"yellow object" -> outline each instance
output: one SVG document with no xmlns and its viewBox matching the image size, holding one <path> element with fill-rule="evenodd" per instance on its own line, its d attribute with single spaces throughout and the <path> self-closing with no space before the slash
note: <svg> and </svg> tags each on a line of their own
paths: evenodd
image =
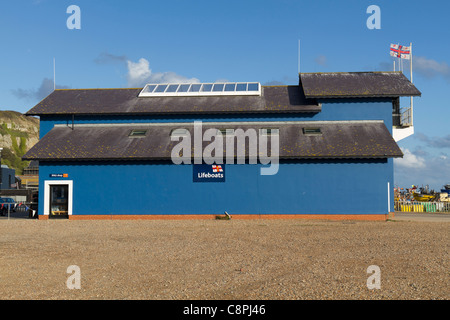
<svg viewBox="0 0 450 320">
<path fill-rule="evenodd" d="M 404 212 L 411 212 L 411 209 L 412 205 L 401 205 L 401 211 Z"/>
<path fill-rule="evenodd" d="M 413 196 L 416 201 L 420 201 L 422 202 L 426 201 L 430 201 L 435 197 L 432 195 L 427 195 L 415 193 L 413 193 Z"/>
</svg>

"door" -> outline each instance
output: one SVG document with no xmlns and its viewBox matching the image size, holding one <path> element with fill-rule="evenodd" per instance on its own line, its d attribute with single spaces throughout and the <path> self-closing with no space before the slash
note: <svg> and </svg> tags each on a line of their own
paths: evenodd
<svg viewBox="0 0 450 320">
<path fill-rule="evenodd" d="M 49 212 L 51 217 L 68 217 L 69 213 L 69 185 L 50 185 L 50 198 L 49 205 L 50 203 L 50 208 Z"/>
<path fill-rule="evenodd" d="M 69 218 L 73 213 L 73 180 L 45 180 L 44 183 L 44 194 L 43 201 L 44 199 L 43 210 L 43 215 L 51 217 L 58 217 Z"/>
</svg>

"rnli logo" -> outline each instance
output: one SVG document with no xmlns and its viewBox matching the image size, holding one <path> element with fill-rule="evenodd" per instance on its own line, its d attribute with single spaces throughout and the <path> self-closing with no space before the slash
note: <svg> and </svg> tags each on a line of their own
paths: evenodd
<svg viewBox="0 0 450 320">
<path fill-rule="evenodd" d="M 203 164 L 199 165 L 193 165 L 193 182 L 225 182 L 225 165 L 212 165 Z"/>
</svg>

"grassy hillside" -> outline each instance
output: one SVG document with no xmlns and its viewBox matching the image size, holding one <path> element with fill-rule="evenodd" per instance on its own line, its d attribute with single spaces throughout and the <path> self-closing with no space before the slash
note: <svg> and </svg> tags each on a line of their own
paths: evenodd
<svg viewBox="0 0 450 320">
<path fill-rule="evenodd" d="M 28 117 L 18 112 L 12 111 L 0 111 L 0 145 L 3 149 L 1 156 L 1 163 L 8 165 L 8 167 L 15 169 L 17 175 L 22 174 L 24 168 L 28 166 L 29 162 L 27 161 L 22 161 L 21 157 L 39 140 L 39 119 L 32 117 Z"/>
</svg>

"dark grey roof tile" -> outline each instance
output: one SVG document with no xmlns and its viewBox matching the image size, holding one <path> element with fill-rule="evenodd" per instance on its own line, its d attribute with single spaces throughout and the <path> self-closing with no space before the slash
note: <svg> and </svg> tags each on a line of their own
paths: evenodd
<svg viewBox="0 0 450 320">
<path fill-rule="evenodd" d="M 170 160 L 171 151 L 178 142 L 170 139 L 172 129 L 184 128 L 190 131 L 193 141 L 193 123 L 172 123 L 170 124 L 102 125 L 77 125 L 73 128 L 65 126 L 56 126 L 33 147 L 27 153 L 22 159 L 27 160 L 57 161 L 62 160 Z M 378 158 L 399 157 L 403 155 L 401 151 L 382 121 L 351 121 L 347 122 L 331 121 L 322 122 L 277 122 L 263 123 L 259 122 L 227 123 L 203 123 L 202 127 L 204 131 L 210 128 L 221 129 L 248 129 L 279 128 L 279 153 L 280 159 L 310 159 L 333 158 Z M 305 135 L 302 130 L 306 127 L 321 127 L 322 135 Z M 139 138 L 130 138 L 129 134 L 132 129 L 148 130 L 146 136 Z M 204 147 L 212 142 L 203 142 Z"/>
<path fill-rule="evenodd" d="M 305 93 L 306 98 L 345 98 L 368 97 L 388 97 L 411 96 L 420 96 L 421 92 L 407 79 L 403 73 L 399 72 L 332 72 L 328 73 L 300 73 L 300 81 Z"/>
</svg>

